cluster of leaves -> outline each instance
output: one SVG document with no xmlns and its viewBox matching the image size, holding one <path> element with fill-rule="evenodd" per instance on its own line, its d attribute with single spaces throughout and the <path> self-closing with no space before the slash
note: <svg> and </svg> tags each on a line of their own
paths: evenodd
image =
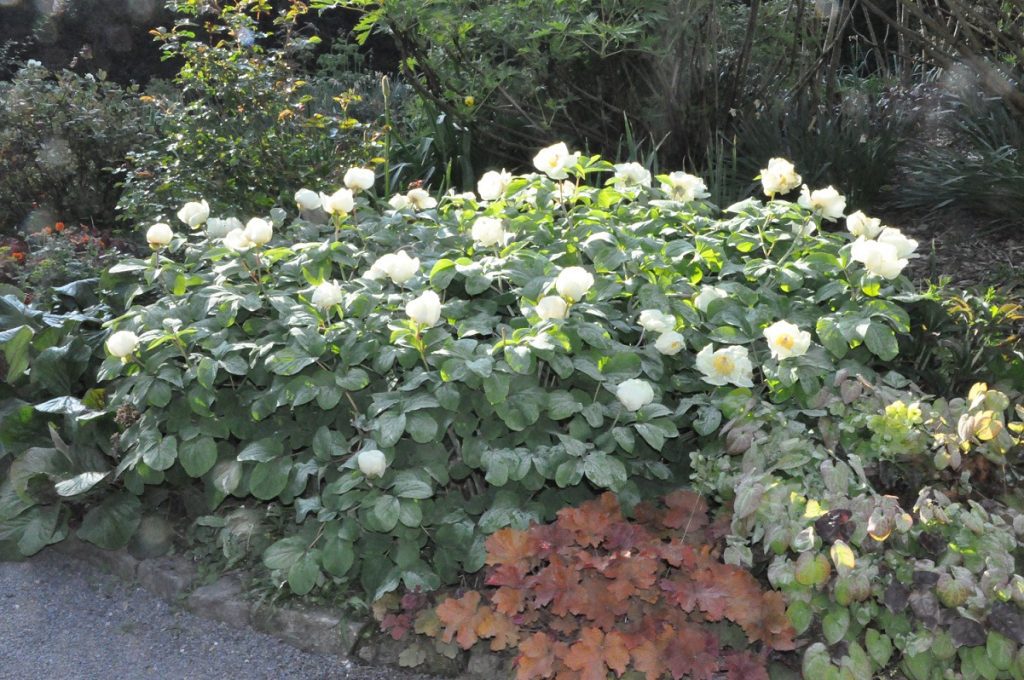
<svg viewBox="0 0 1024 680">
<path fill-rule="evenodd" d="M 259 16 L 273 13 L 269 2 L 241 2 L 217 9 L 189 0 L 168 0 L 167 6 L 177 14 L 174 27 L 154 29 L 154 36 L 162 45 L 165 58 L 179 60 L 182 65 L 170 88 L 150 87 L 146 96 L 154 104 L 159 135 L 132 151 L 125 166 L 124 190 L 118 205 L 123 220 L 135 224 L 157 219 L 169 219 L 183 202 L 207 195 L 223 214 L 254 214 L 283 203 L 294 188 L 318 181 L 337 181 L 346 162 L 365 160 L 370 127 L 347 114 L 353 94 L 337 91 L 324 101 L 317 86 L 301 68 L 302 58 L 319 40 L 299 35 L 295 27 L 304 10 L 294 3 L 275 18 L 273 31 L 262 30 Z"/>
<path fill-rule="evenodd" d="M 766 678 L 765 659 L 769 651 L 794 649 L 794 632 L 785 615 L 785 603 L 778 592 L 765 592 L 749 571 L 719 562 L 715 547 L 721 528 L 711 523 L 703 499 L 689 491 L 676 491 L 664 498 L 663 508 L 645 502 L 635 507 L 635 521 L 625 520 L 613 493 L 559 512 L 555 522 L 522 530 L 502 529 L 487 539 L 488 589 L 483 593 L 475 589 L 419 612 L 411 622 L 408 612 L 384 616 L 384 628 L 414 627 L 416 631 L 466 649 L 485 639 L 493 652 L 516 647 L 517 678 L 605 678 L 610 671 L 619 677 L 630 668 L 648 677 L 703 678 Z M 747 648 L 760 642 L 758 655 Z"/>
<path fill-rule="evenodd" d="M 62 302 L 49 313 L 23 305 L 20 291 L 0 297 L 0 370 L 3 374 L 0 396 L 0 557 L 28 556 L 67 536 L 69 519 L 81 505 L 94 506 L 79 529 L 80 537 L 110 546 L 98 529 L 104 524 L 105 508 L 115 496 L 86 498 L 81 495 L 108 475 L 114 427 L 104 416 L 106 392 L 94 386 L 101 345 L 106 333 L 101 327 L 107 316 L 104 306 L 96 304 L 92 290 L 95 280 L 69 284 L 54 291 Z M 120 518 L 125 543 L 138 523 L 139 500 L 133 496 L 128 502 L 136 512 Z"/>
<path fill-rule="evenodd" d="M 51 72 L 36 63 L 20 68 L 11 81 L 0 82 L 0 157 L 4 158 L 5 171 L 0 178 L 0 236 L 36 232 L 58 220 L 112 225 L 118 196 L 117 177 L 112 168 L 119 167 L 127 154 L 152 138 L 155 130 L 151 108 L 139 98 L 135 88 L 127 89 L 106 80 L 103 73 L 82 76 L 71 71 Z"/>
<path fill-rule="evenodd" d="M 940 678 L 959 653 L 959 670 L 967 677 L 1019 677 L 1015 654 L 1024 640 L 1024 585 L 1018 547 L 1024 524 L 1015 490 L 1019 478 L 1022 423 L 1010 421 L 1008 397 L 979 383 L 965 399 L 927 401 L 890 375 L 899 390 L 868 374 L 838 377 L 834 390 L 822 395 L 816 432 L 794 427 L 783 413 L 760 407 L 723 427 L 731 452 L 708 446 L 695 457 L 695 482 L 715 484 L 706 491 L 734 508 L 725 560 L 765 569 L 770 583 L 786 595 L 788 615 L 798 634 L 817 641 L 804 650 L 804 678 L 871 678 L 894 666 L 913 679 Z"/>
</svg>

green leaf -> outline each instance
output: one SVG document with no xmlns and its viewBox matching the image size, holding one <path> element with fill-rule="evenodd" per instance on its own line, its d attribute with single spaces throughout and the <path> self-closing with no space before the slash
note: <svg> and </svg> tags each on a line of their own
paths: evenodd
<svg viewBox="0 0 1024 680">
<path fill-rule="evenodd" d="M 182 443 L 179 448 L 178 457 L 186 473 L 193 478 L 199 478 L 206 474 L 217 461 L 217 445 L 211 437 L 202 436 Z"/>
<path fill-rule="evenodd" d="M 320 569 L 313 554 L 309 552 L 304 552 L 291 566 L 288 570 L 287 580 L 290 588 L 294 594 L 302 596 L 307 594 L 313 589 L 320 574 Z"/>
<path fill-rule="evenodd" d="M 405 428 L 415 442 L 423 444 L 431 442 L 436 439 L 439 429 L 438 423 L 432 415 L 425 411 L 415 411 L 407 415 Z"/>
<path fill-rule="evenodd" d="M 29 353 L 30 343 L 34 333 L 33 329 L 27 325 L 23 325 L 0 333 L 0 342 L 3 346 L 7 369 L 6 381 L 11 384 L 20 377 L 29 366 Z"/>
<path fill-rule="evenodd" d="M 556 390 L 548 394 L 547 404 L 548 416 L 553 420 L 563 420 L 582 410 L 583 406 L 567 390 Z"/>
<path fill-rule="evenodd" d="M 143 461 L 154 470 L 161 471 L 166 470 L 173 466 L 177 459 L 177 438 L 174 436 L 164 436 L 156 447 L 151 447 L 144 452 L 143 457 Z"/>
<path fill-rule="evenodd" d="M 510 386 L 510 375 L 503 373 L 492 373 L 490 376 L 484 379 L 483 383 L 486 399 L 492 405 L 504 402 L 508 394 Z"/>
<path fill-rule="evenodd" d="M 116 550 L 126 546 L 140 523 L 142 506 L 138 497 L 127 492 L 117 492 L 107 497 L 97 506 L 91 509 L 85 516 L 77 533 L 79 538 L 108 550 Z"/>
<path fill-rule="evenodd" d="M 264 565 L 271 570 L 289 570 L 305 554 L 308 543 L 307 539 L 300 536 L 289 536 L 279 540 L 268 547 L 264 552 L 262 558 Z"/>
<path fill-rule="evenodd" d="M 615 383 L 619 383 L 639 376 L 642 370 L 642 361 L 638 352 L 621 352 L 611 356 L 600 365 L 601 372 L 605 379 Z"/>
<path fill-rule="evenodd" d="M 829 644 L 835 644 L 844 637 L 848 629 L 850 620 L 849 614 L 849 610 L 844 608 L 831 610 L 822 620 L 822 631 Z"/>
<path fill-rule="evenodd" d="M 196 369 L 196 377 L 198 382 L 207 389 L 212 389 L 215 381 L 218 366 L 216 361 L 208 357 L 203 357 L 199 362 Z"/>
<path fill-rule="evenodd" d="M 534 366 L 534 358 L 529 348 L 520 346 L 508 346 L 504 348 L 504 358 L 514 372 L 525 375 L 532 374 Z"/>
<path fill-rule="evenodd" d="M 377 530 L 385 533 L 393 530 L 398 523 L 400 511 L 400 505 L 398 499 L 390 495 L 384 495 L 376 501 L 371 511 L 371 515 L 375 521 Z"/>
<path fill-rule="evenodd" d="M 722 419 L 722 412 L 713 406 L 703 406 L 698 409 L 696 418 L 693 423 L 693 427 L 696 432 L 703 436 L 709 435 L 716 431 L 721 423 Z"/>
<path fill-rule="evenodd" d="M 340 578 L 345 577 L 355 560 L 355 551 L 351 542 L 333 536 L 324 546 L 321 559 L 324 568 L 330 575 Z"/>
<path fill-rule="evenodd" d="M 786 612 L 787 616 L 795 631 L 799 635 L 804 633 L 809 627 L 813 619 L 813 612 L 810 606 L 806 603 L 799 600 L 795 600 L 787 607 Z"/>
<path fill-rule="evenodd" d="M 834 319 L 830 317 L 821 317 L 816 324 L 816 332 L 821 343 L 832 354 L 839 359 L 843 357 L 849 352 L 849 344 Z"/>
<path fill-rule="evenodd" d="M 411 499 L 427 499 L 434 495 L 433 488 L 426 473 L 421 470 L 403 470 L 396 474 L 394 483 L 389 489 L 396 497 Z"/>
<path fill-rule="evenodd" d="M 374 422 L 374 430 L 378 433 L 377 440 L 377 445 L 383 448 L 394 446 L 400 439 L 406 428 L 406 415 L 402 412 L 395 412 L 391 411 L 382 414 L 377 417 Z"/>
<path fill-rule="evenodd" d="M 877 668 L 881 669 L 887 666 L 891 658 L 893 651 L 893 647 L 891 639 L 886 635 L 873 628 L 868 628 L 865 632 L 865 643 L 867 651 Z M 802 631 L 797 631 L 798 635 Z"/>
<path fill-rule="evenodd" d="M 271 371 L 277 375 L 288 376 L 294 375 L 307 366 L 315 362 L 317 358 L 309 356 L 301 347 L 293 346 L 289 346 L 284 348 L 269 358 L 267 362 Z"/>
<path fill-rule="evenodd" d="M 619 460 L 602 452 L 594 452 L 585 457 L 583 464 L 583 472 L 589 481 L 601 488 L 606 488 L 616 492 L 627 482 L 627 472 L 623 463 Z"/>
<path fill-rule="evenodd" d="M 85 493 L 108 476 L 109 472 L 102 472 L 94 471 L 79 474 L 69 479 L 60 482 L 55 485 L 55 489 L 60 496 L 69 497 Z"/>
<path fill-rule="evenodd" d="M 370 382 L 370 378 L 367 372 L 360 368 L 351 368 L 344 376 L 339 376 L 336 380 L 337 385 L 343 389 L 354 392 L 365 388 Z"/>
<path fill-rule="evenodd" d="M 66 535 L 65 530 L 61 523 L 61 504 L 57 503 L 50 505 L 35 506 L 13 519 L 10 523 L 20 528 L 20 535 L 17 542 L 18 553 L 23 556 L 31 556 L 38 552 L 48 545 L 60 540 Z"/>
<path fill-rule="evenodd" d="M 242 480 L 243 474 L 243 468 L 241 463 L 237 461 L 222 461 L 214 466 L 212 482 L 215 488 L 225 494 L 230 494 L 235 492 L 238 488 Z"/>
<path fill-rule="evenodd" d="M 896 357 L 898 353 L 898 343 L 894 333 L 890 327 L 882 323 L 876 322 L 871 322 L 868 326 L 864 336 L 865 343 L 870 351 L 883 360 L 888 361 Z"/>
<path fill-rule="evenodd" d="M 661 451 L 664 445 L 666 438 L 661 429 L 650 423 L 635 423 L 634 426 L 637 432 L 651 447 L 657 451 Z"/>
<path fill-rule="evenodd" d="M 268 462 L 282 455 L 284 451 L 284 446 L 282 442 L 279 438 L 269 437 L 252 442 L 247 445 L 237 454 L 237 461 L 245 461 Z"/>
<path fill-rule="evenodd" d="M 250 493 L 257 498 L 263 500 L 270 500 L 278 497 L 287 485 L 289 475 L 292 468 L 291 459 L 285 458 L 266 462 L 257 463 L 253 470 L 250 479 Z"/>
</svg>

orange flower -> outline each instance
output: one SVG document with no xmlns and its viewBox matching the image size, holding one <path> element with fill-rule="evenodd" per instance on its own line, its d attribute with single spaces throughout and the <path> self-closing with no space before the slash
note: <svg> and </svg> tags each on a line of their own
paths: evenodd
<svg viewBox="0 0 1024 680">
<path fill-rule="evenodd" d="M 62 222 L 56 222 L 54 226 L 54 229 L 58 232 L 63 232 L 65 228 L 65 224 Z"/>
<path fill-rule="evenodd" d="M 52 233 L 52 232 L 51 228 L 47 226 L 43 228 L 42 232 L 44 235 L 48 235 Z"/>
<path fill-rule="evenodd" d="M 20 263 L 23 263 L 25 259 L 25 253 L 21 252 L 16 252 L 12 253 L 13 258 Z"/>
</svg>

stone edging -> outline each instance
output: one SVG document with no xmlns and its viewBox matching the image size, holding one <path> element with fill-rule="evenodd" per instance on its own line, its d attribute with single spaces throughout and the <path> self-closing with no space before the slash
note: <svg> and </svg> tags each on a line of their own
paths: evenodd
<svg viewBox="0 0 1024 680">
<path fill-rule="evenodd" d="M 111 572 L 129 583 L 134 582 L 172 604 L 178 605 L 198 616 L 223 622 L 234 627 L 252 627 L 305 651 L 328 654 L 376 665 L 398 665 L 398 656 L 409 643 L 374 633 L 372 622 L 345 618 L 339 612 L 327 608 L 296 605 L 260 606 L 246 599 L 240 578 L 234 574 L 226 574 L 211 584 L 195 587 L 198 581 L 198 571 L 193 563 L 183 557 L 175 556 L 139 560 L 124 550 L 108 551 L 84 542 L 72 536 L 51 547 L 59 552 Z M 470 654 L 448 659 L 438 655 L 430 655 L 423 666 L 408 671 L 440 674 L 473 680 L 492 680 L 512 676 L 508 657 L 474 648 Z"/>
</svg>

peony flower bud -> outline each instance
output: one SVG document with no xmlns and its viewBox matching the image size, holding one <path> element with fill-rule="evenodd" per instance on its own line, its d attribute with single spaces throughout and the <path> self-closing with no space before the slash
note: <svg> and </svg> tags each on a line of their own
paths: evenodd
<svg viewBox="0 0 1024 680">
<path fill-rule="evenodd" d="M 426 326 L 433 326 L 439 321 L 441 313 L 441 303 L 437 294 L 431 290 L 427 290 L 415 299 L 409 302 L 406 306 L 406 313 L 411 320 L 418 324 Z"/>
<path fill-rule="evenodd" d="M 215 218 L 209 218 L 206 223 L 206 233 L 208 238 L 224 238 L 231 230 L 243 230 L 244 226 L 238 218 L 233 217 L 223 219 Z"/>
<path fill-rule="evenodd" d="M 346 188 L 342 188 L 329 196 L 323 193 L 319 193 L 320 202 L 322 209 L 329 214 L 333 214 L 346 215 L 352 212 L 355 206 L 354 196 L 351 190 Z"/>
<path fill-rule="evenodd" d="M 360 452 L 357 456 L 357 464 L 361 472 L 368 478 L 379 478 L 386 472 L 387 464 L 385 454 L 379 450 L 375 449 L 368 449 Z"/>
<path fill-rule="evenodd" d="M 346 187 L 354 191 L 362 190 L 367 191 L 373 187 L 375 180 L 375 173 L 372 169 L 357 167 L 352 167 L 347 170 L 344 176 L 343 181 Z"/>
<path fill-rule="evenodd" d="M 704 199 L 710 196 L 705 183 L 701 178 L 680 171 L 676 171 L 667 176 L 667 181 L 661 183 L 661 188 L 671 200 L 683 203 L 691 202 L 697 199 Z"/>
<path fill-rule="evenodd" d="M 697 354 L 695 364 L 697 369 L 703 374 L 702 379 L 708 384 L 721 386 L 727 384 L 731 384 L 742 387 L 753 387 L 752 374 L 753 368 L 750 360 L 748 351 L 745 347 L 733 345 L 712 352 L 712 345 L 708 344 Z"/>
<path fill-rule="evenodd" d="M 236 228 L 226 234 L 223 238 L 223 244 L 228 248 L 236 252 L 244 252 L 253 247 L 254 243 L 246 235 L 244 229 Z"/>
<path fill-rule="evenodd" d="M 879 218 L 869 218 L 861 211 L 857 211 L 846 217 L 846 226 L 848 231 L 853 235 L 857 237 L 863 237 L 867 239 L 872 239 L 878 236 L 882 229 Z"/>
<path fill-rule="evenodd" d="M 505 240 L 505 233 L 502 221 L 496 218 L 483 216 L 477 219 L 472 226 L 471 235 L 474 241 L 484 247 L 503 244 Z"/>
<path fill-rule="evenodd" d="M 709 305 L 714 299 L 723 299 L 728 297 L 728 293 L 722 289 L 712 286 L 703 286 L 701 290 L 694 300 L 694 305 L 702 312 L 706 313 Z"/>
<path fill-rule="evenodd" d="M 533 160 L 535 167 L 540 171 L 545 173 L 549 178 L 557 180 L 565 179 L 568 175 L 567 171 L 576 165 L 580 156 L 579 152 L 570 154 L 565 143 L 561 142 L 540 150 Z"/>
<path fill-rule="evenodd" d="M 147 230 L 146 237 L 147 241 L 151 247 L 155 249 L 165 246 L 170 243 L 173 237 L 173 232 L 170 226 L 164 223 L 156 223 Z"/>
<path fill-rule="evenodd" d="M 244 235 L 253 245 L 260 246 L 264 245 L 271 240 L 273 233 L 273 228 L 271 223 L 260 218 L 253 218 L 248 221 L 244 230 Z"/>
<path fill-rule="evenodd" d="M 112 356 L 123 359 L 131 355 L 137 348 L 139 344 L 139 339 L 132 331 L 117 331 L 107 338 L 105 345 L 107 350 Z"/>
<path fill-rule="evenodd" d="M 199 202 L 188 202 L 177 212 L 177 217 L 191 228 L 195 229 L 202 225 L 208 218 L 210 214 L 210 209 L 206 199 Z"/>
<path fill-rule="evenodd" d="M 899 257 L 897 249 L 893 245 L 874 240 L 868 240 L 860 238 L 851 245 L 850 257 L 855 261 L 861 262 L 870 273 L 888 279 L 893 279 L 897 277 L 908 263 L 907 259 Z"/>
<path fill-rule="evenodd" d="M 626 409 L 630 411 L 636 411 L 654 400 L 654 392 L 650 383 L 641 379 L 630 379 L 619 384 L 616 390 L 616 396 Z"/>
<path fill-rule="evenodd" d="M 431 209 L 437 206 L 437 201 L 425 190 L 421 188 L 415 188 L 408 191 L 406 196 L 410 206 L 416 210 L 421 211 Z"/>
<path fill-rule="evenodd" d="M 671 356 L 677 354 L 685 347 L 684 338 L 680 333 L 674 331 L 670 331 L 660 335 L 655 343 L 655 348 L 662 354 Z"/>
<path fill-rule="evenodd" d="M 299 209 L 309 211 L 317 209 L 321 206 L 320 194 L 309 189 L 302 188 L 295 193 L 294 198 L 296 204 Z"/>
<path fill-rule="evenodd" d="M 615 173 L 613 183 L 618 189 L 635 186 L 651 187 L 651 173 L 643 166 L 635 162 L 614 165 Z"/>
<path fill-rule="evenodd" d="M 401 285 L 410 279 L 419 271 L 420 263 L 419 258 L 410 258 L 403 250 L 396 253 L 388 253 L 377 259 L 371 267 L 368 278 L 377 279 L 385 277 L 389 278 L 395 283 Z"/>
<path fill-rule="evenodd" d="M 312 304 L 316 307 L 324 310 L 341 303 L 344 296 L 340 287 L 335 281 L 329 282 L 325 281 L 316 286 L 312 294 L 311 299 Z"/>
<path fill-rule="evenodd" d="M 638 319 L 639 323 L 647 332 L 666 333 L 675 329 L 676 321 L 675 317 L 669 314 L 664 313 L 659 310 L 651 309 L 641 311 Z"/>
<path fill-rule="evenodd" d="M 504 170 L 499 171 L 488 171 L 482 176 L 477 185 L 477 189 L 481 199 L 485 201 L 493 201 L 503 196 L 512 180 L 512 174 Z"/>
<path fill-rule="evenodd" d="M 780 361 L 787 358 L 800 356 L 806 353 L 811 341 L 810 332 L 802 331 L 795 325 L 781 319 L 764 329 L 763 334 L 767 340 L 772 357 Z"/>
<path fill-rule="evenodd" d="M 535 306 L 535 311 L 542 320 L 562 319 L 566 318 L 568 311 L 568 306 L 564 299 L 558 296 L 547 296 L 540 299 Z"/>
<path fill-rule="evenodd" d="M 777 194 L 785 194 L 794 189 L 801 184 L 802 178 L 796 171 L 794 166 L 790 161 L 780 158 L 771 158 L 767 168 L 761 170 L 761 180 L 764 192 L 768 197 L 773 197 Z"/>
<path fill-rule="evenodd" d="M 394 210 L 399 211 L 407 208 L 410 206 L 410 202 L 407 196 L 403 194 L 394 194 L 388 201 L 389 206 Z"/>
<path fill-rule="evenodd" d="M 560 295 L 570 301 L 577 301 L 581 299 L 594 284 L 594 277 L 587 271 L 581 267 L 573 266 L 564 269 L 560 272 L 555 281 L 555 288 Z"/>
<path fill-rule="evenodd" d="M 827 220 L 835 220 L 843 216 L 846 206 L 846 199 L 831 186 L 811 192 L 807 185 L 803 185 L 801 195 L 797 202 L 800 206 L 817 214 Z"/>
</svg>

